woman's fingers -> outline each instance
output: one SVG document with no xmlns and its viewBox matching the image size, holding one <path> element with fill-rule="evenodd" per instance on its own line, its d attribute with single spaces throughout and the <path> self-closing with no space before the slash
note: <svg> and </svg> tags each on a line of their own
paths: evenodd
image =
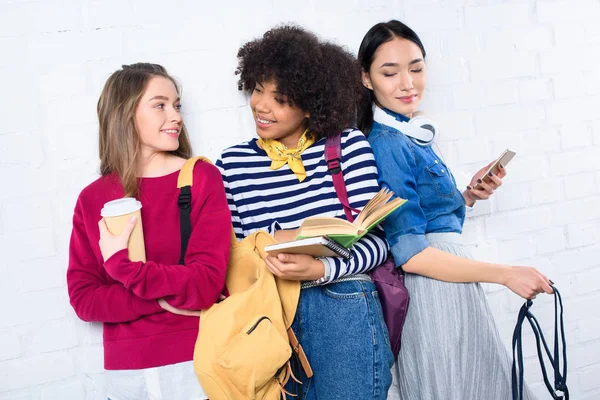
<svg viewBox="0 0 600 400">
<path fill-rule="evenodd" d="M 515 272 L 511 279 L 509 284 L 507 285 L 513 292 L 526 299 L 534 299 L 538 294 L 542 293 L 553 294 L 552 282 L 543 274 L 533 267 L 513 267 Z"/>
<path fill-rule="evenodd" d="M 282 274 L 282 273 L 272 260 L 277 260 L 276 258 L 271 256 L 267 256 L 265 259 L 265 263 L 268 269 L 275 275 L 281 278 Z"/>
<path fill-rule="evenodd" d="M 534 268 L 534 271 L 537 273 L 541 280 L 540 285 L 540 293 L 544 292 L 548 294 L 552 294 L 554 292 L 552 288 L 552 281 L 549 279 L 542 273 L 538 270 Z"/>
<path fill-rule="evenodd" d="M 479 184 L 481 188 L 490 195 L 493 194 L 494 188 L 490 182 L 486 182 L 486 181 L 482 179 L 478 181 L 478 186 Z"/>
<path fill-rule="evenodd" d="M 98 221 L 98 225 L 100 234 L 100 240 L 108 234 L 110 234 L 105 221 L 104 218 L 102 218 Z"/>
<path fill-rule="evenodd" d="M 497 173 L 496 174 L 500 179 L 504 178 L 506 175 L 506 170 L 502 164 L 499 164 Z"/>
<path fill-rule="evenodd" d="M 135 226 L 137 221 L 135 216 L 132 216 L 128 221 L 120 236 L 123 240 L 128 241 Z"/>
<path fill-rule="evenodd" d="M 503 182 L 501 178 L 494 174 L 490 175 L 488 175 L 488 179 L 490 180 L 490 186 L 493 187 L 494 190 L 501 186 Z"/>
<path fill-rule="evenodd" d="M 486 190 L 482 189 L 469 188 L 469 192 L 472 196 L 478 200 L 487 200 L 490 196 L 490 195 Z"/>
</svg>

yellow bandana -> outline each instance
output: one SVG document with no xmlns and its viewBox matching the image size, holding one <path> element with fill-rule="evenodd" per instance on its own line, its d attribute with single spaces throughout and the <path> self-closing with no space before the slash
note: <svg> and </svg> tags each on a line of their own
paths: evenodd
<svg viewBox="0 0 600 400">
<path fill-rule="evenodd" d="M 269 139 L 259 139 L 258 143 L 272 161 L 270 168 L 272 170 L 277 170 L 287 163 L 301 183 L 306 177 L 306 172 L 302 162 L 301 153 L 313 144 L 315 141 L 311 134 L 310 135 L 307 129 L 303 134 L 298 143 L 297 148 L 289 149 L 277 140 Z"/>
</svg>

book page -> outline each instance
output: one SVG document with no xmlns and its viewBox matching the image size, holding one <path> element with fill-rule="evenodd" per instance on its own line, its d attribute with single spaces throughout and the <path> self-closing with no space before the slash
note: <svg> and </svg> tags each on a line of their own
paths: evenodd
<svg viewBox="0 0 600 400">
<path fill-rule="evenodd" d="M 328 217 L 309 217 L 303 221 L 298 231 L 298 237 L 304 237 L 328 235 L 333 233 L 340 234 L 355 234 L 358 230 L 354 224 L 340 218 Z"/>
<path fill-rule="evenodd" d="M 366 228 L 369 224 L 365 222 L 372 214 L 376 213 L 378 215 L 374 218 L 378 220 L 377 216 L 381 215 L 378 210 L 383 205 L 388 202 L 391 197 L 393 196 L 393 192 L 386 188 L 382 188 L 365 206 L 354 222 L 355 225 L 360 229 Z"/>
<path fill-rule="evenodd" d="M 383 205 L 382 205 L 372 212 L 363 220 L 362 224 L 361 229 L 368 230 L 374 225 L 375 225 L 386 217 L 397 208 L 406 202 L 406 199 L 396 198 Z"/>
</svg>

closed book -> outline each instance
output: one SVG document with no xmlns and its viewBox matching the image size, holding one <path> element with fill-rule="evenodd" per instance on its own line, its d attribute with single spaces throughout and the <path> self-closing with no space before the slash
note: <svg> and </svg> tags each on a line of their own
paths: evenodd
<svg viewBox="0 0 600 400">
<path fill-rule="evenodd" d="M 304 254 L 316 257 L 342 257 L 347 259 L 351 258 L 351 251 L 348 249 L 340 245 L 335 241 L 325 236 L 318 236 L 274 244 L 265 246 L 264 250 L 271 256 L 275 256 L 280 253 L 297 254 Z"/>
</svg>

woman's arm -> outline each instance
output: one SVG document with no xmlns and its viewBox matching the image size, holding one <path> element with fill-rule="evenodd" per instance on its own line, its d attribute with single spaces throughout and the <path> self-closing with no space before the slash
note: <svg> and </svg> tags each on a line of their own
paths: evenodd
<svg viewBox="0 0 600 400">
<path fill-rule="evenodd" d="M 104 266 L 109 275 L 141 298 L 148 299 L 164 298 L 170 305 L 179 309 L 196 310 L 208 308 L 215 303 L 224 287 L 231 242 L 231 218 L 220 173 L 213 165 L 199 162 L 195 167 L 192 206 L 192 231 L 189 241 L 184 264 L 167 265 L 149 261 L 145 262 L 133 262 L 128 259 L 126 244 L 120 250 L 106 258 Z"/>
<path fill-rule="evenodd" d="M 102 272 L 102 266 L 98 262 L 88 238 L 82 214 L 83 210 L 80 199 L 76 206 L 73 222 L 73 228 L 70 243 L 67 277 L 68 292 L 71 305 L 80 319 L 90 322 L 102 322 L 113 323 L 128 322 L 136 320 L 143 316 L 163 312 L 156 300 L 143 299 L 124 287 L 121 283 L 107 284 Z"/>
<path fill-rule="evenodd" d="M 457 256 L 432 247 L 428 247 L 408 260 L 402 267 L 405 272 L 422 275 L 431 278 L 451 282 L 484 282 L 504 285 L 518 295 L 524 298 L 534 298 L 539 292 L 552 293 L 551 284 L 547 277 L 533 267 L 508 266 L 472 260 Z"/>
<path fill-rule="evenodd" d="M 421 206 L 414 172 L 418 167 L 415 156 L 410 147 L 396 135 L 383 133 L 371 142 L 378 165 L 380 183 L 395 192 L 398 196 L 408 199 L 408 202 L 389 216 L 384 223 L 386 234 L 397 265 L 401 266 L 405 272 L 418 274 L 431 278 L 451 282 L 490 282 L 504 285 L 522 297 L 529 298 L 540 292 L 552 293 L 548 279 L 533 267 L 513 267 L 476 261 L 464 258 L 430 247 L 425 237 L 427 221 Z"/>
</svg>

